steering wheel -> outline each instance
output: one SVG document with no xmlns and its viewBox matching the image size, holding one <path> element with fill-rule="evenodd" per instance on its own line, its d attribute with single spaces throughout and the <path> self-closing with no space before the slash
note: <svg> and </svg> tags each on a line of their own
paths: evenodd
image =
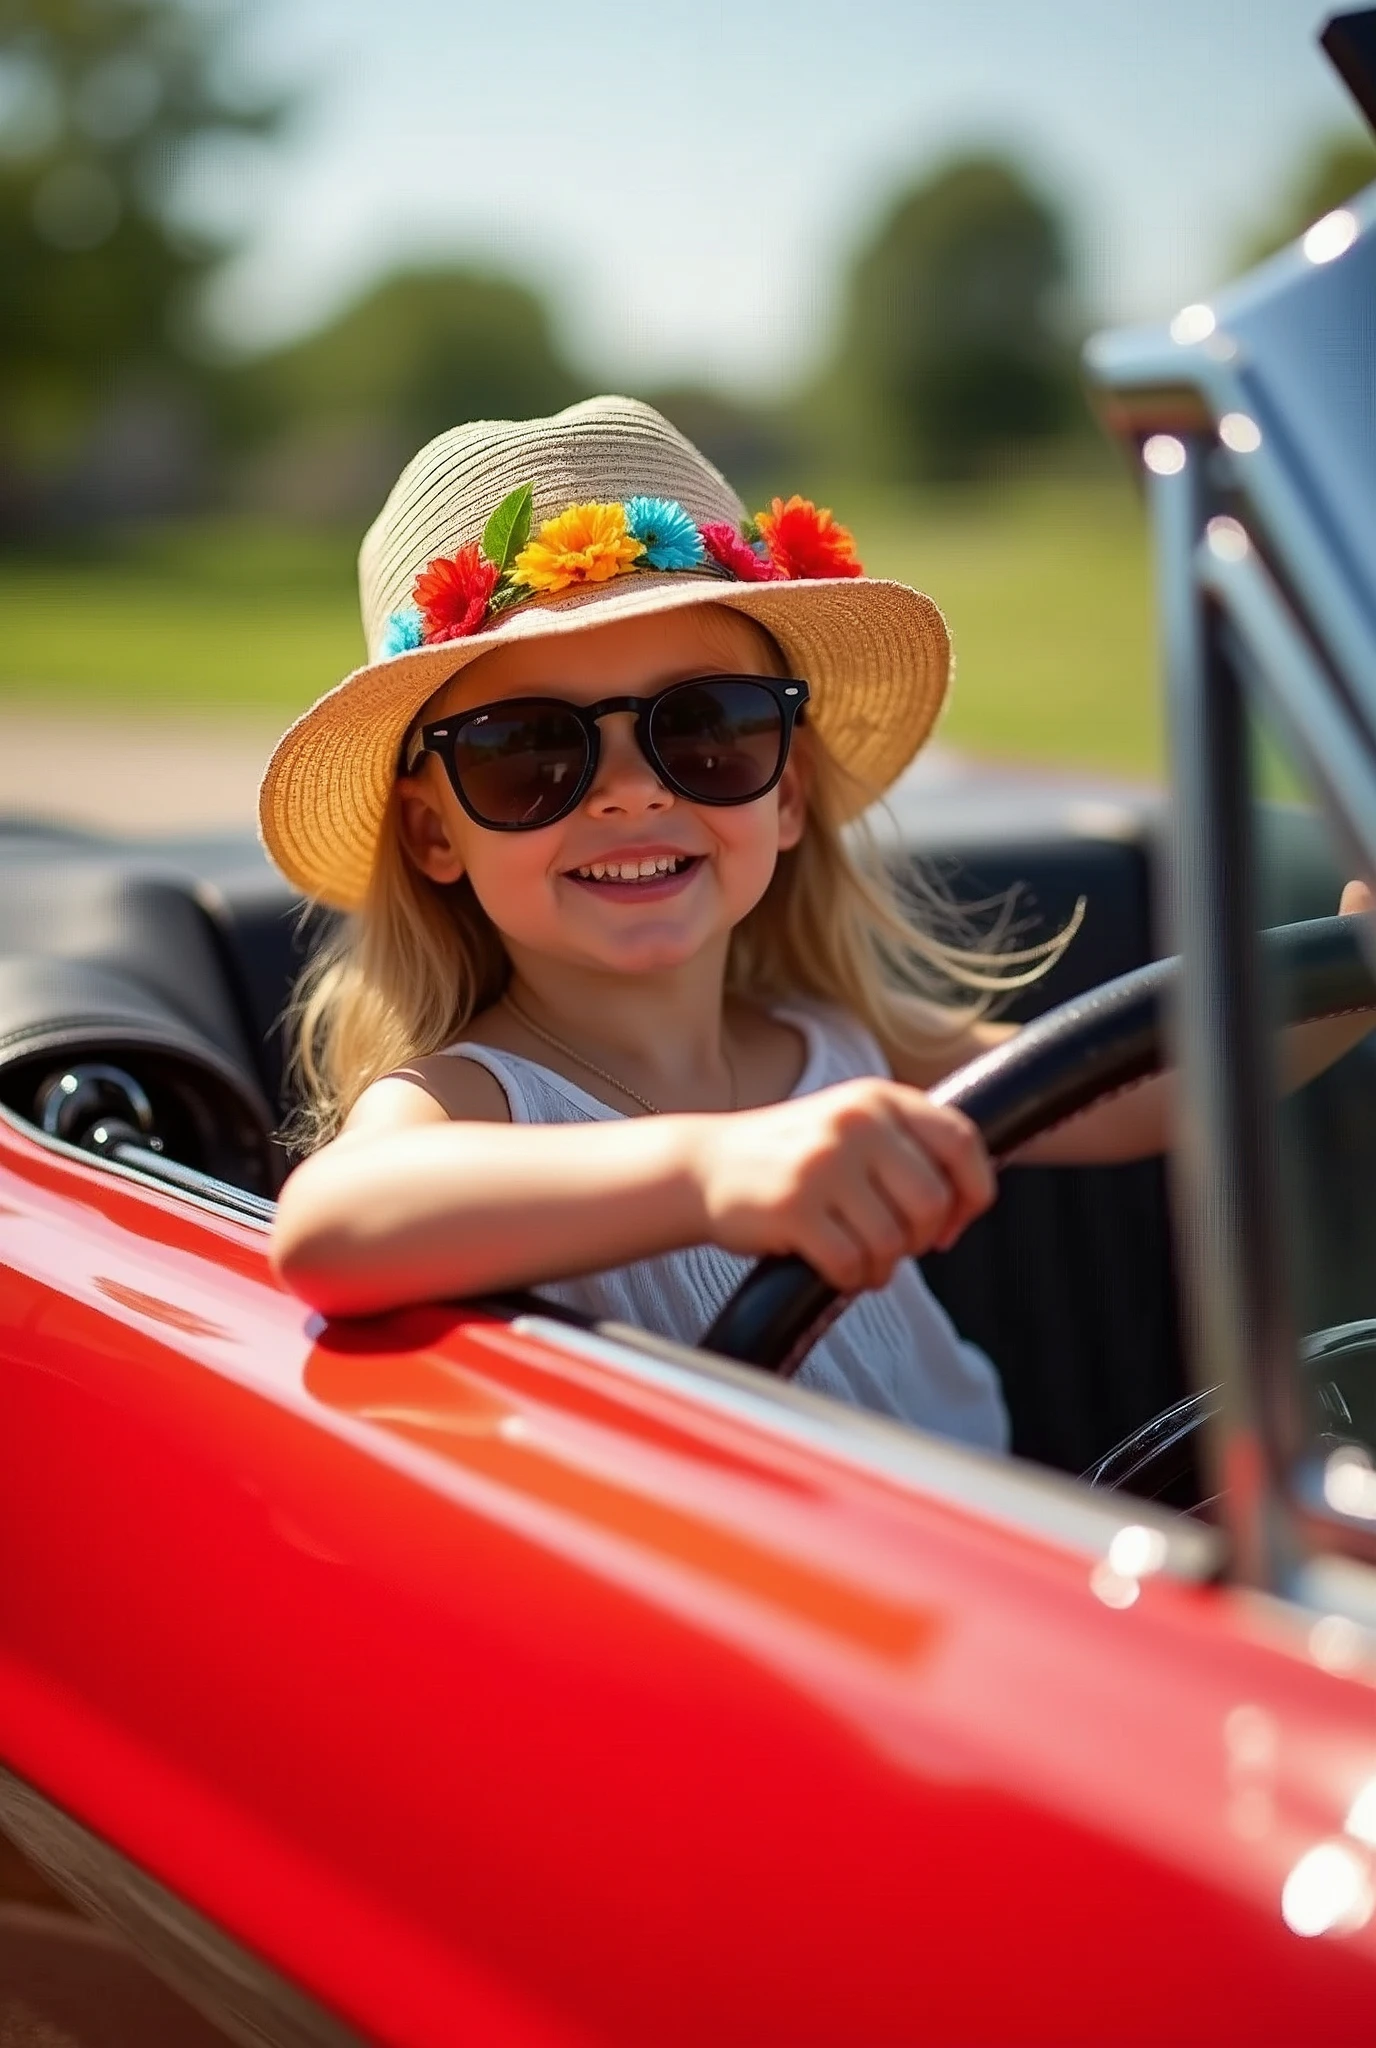
<svg viewBox="0 0 1376 2048">
<path fill-rule="evenodd" d="M 1163 1055 L 1163 1019 L 1178 973 L 1178 961 L 1166 958 L 1071 999 L 947 1078 L 931 1091 L 932 1099 L 961 1109 L 976 1124 L 995 1162 L 1109 1094 L 1160 1069 Z M 703 1349 L 790 1378 L 821 1335 L 853 1298 L 841 1295 L 799 1256 L 766 1257 L 754 1266 L 700 1341 Z M 1376 983 L 1361 947 L 1359 919 L 1333 917 L 1274 928 L 1263 934 L 1264 951 L 1283 997 L 1285 1022 L 1300 1022 L 1376 1006 Z M 1136 1444 L 1178 1445 L 1204 1417 L 1211 1395 L 1192 1395 L 1109 1453 L 1086 1477 L 1111 1486 L 1140 1471 L 1142 1460 L 1129 1455 Z"/>
</svg>

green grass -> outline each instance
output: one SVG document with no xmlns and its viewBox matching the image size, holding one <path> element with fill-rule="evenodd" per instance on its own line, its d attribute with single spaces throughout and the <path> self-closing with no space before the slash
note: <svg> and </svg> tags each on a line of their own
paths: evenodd
<svg viewBox="0 0 1376 2048">
<path fill-rule="evenodd" d="M 0 706 L 58 710 L 62 705 L 230 714 L 246 712 L 294 714 L 360 662 L 363 652 L 353 575 L 353 544 L 342 539 L 233 523 L 206 523 L 144 534 L 124 546 L 83 559 L 11 558 L 0 562 Z"/>
<path fill-rule="evenodd" d="M 1017 759 L 1091 765 L 1134 776 L 1161 774 L 1164 753 L 1154 639 L 1149 545 L 1141 509 L 1127 483 L 1107 482 L 1024 486 L 996 496 L 948 494 L 943 499 L 877 506 L 855 519 L 868 569 L 913 583 L 933 595 L 947 618 L 956 652 L 957 678 L 939 734 L 946 743 L 968 751 Z"/>
<path fill-rule="evenodd" d="M 1097 766 L 1133 776 L 1160 772 L 1161 747 L 1152 637 L 1149 558 L 1141 513 L 1126 482 L 1094 481 L 924 496 L 836 493 L 837 510 L 855 528 L 868 568 L 914 582 L 934 595 L 950 622 L 958 654 L 958 681 L 940 735 L 950 746 L 1005 758 Z M 0 707 L 83 707 L 293 715 L 362 658 L 353 579 L 354 539 L 227 522 L 204 523 L 148 533 L 86 559 L 0 559 Z"/>
</svg>

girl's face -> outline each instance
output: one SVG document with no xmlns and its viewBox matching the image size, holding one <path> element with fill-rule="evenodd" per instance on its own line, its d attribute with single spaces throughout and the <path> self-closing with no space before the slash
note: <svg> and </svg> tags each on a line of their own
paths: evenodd
<svg viewBox="0 0 1376 2048">
<path fill-rule="evenodd" d="M 450 884 L 466 873 L 482 906 L 510 947 L 577 966 L 627 974 L 655 973 L 679 967 L 709 948 L 723 955 L 728 935 L 764 895 L 780 852 L 797 844 L 804 826 L 806 793 L 797 740 L 776 788 L 753 802 L 733 807 L 698 806 L 667 790 L 637 746 L 632 713 L 614 713 L 600 720 L 600 753 L 594 781 L 575 812 L 549 826 L 521 833 L 488 831 L 467 816 L 433 755 L 401 784 L 401 829 L 408 854 L 431 880 Z M 613 695 L 648 695 L 678 680 L 715 674 L 780 674 L 774 643 L 753 622 L 726 607 L 699 606 L 644 619 L 613 622 L 556 640 L 512 643 L 481 656 L 433 698 L 423 714 L 429 721 L 515 696 L 549 696 L 585 705 Z M 665 858 L 687 863 L 651 881 L 617 882 L 580 875 L 580 869 Z"/>
</svg>

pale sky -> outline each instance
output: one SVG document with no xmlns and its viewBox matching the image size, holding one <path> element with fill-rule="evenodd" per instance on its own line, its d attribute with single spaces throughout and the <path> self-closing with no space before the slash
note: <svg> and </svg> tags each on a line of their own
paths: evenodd
<svg viewBox="0 0 1376 2048">
<path fill-rule="evenodd" d="M 256 73 L 311 86 L 313 102 L 274 164 L 237 181 L 256 231 L 218 296 L 222 322 L 246 340 L 274 340 L 315 322 L 389 267 L 420 256 L 480 260 L 547 288 L 575 360 L 624 380 L 703 379 L 747 391 L 777 388 L 823 352 L 845 254 L 895 189 L 954 149 L 989 145 L 1013 153 L 1071 213 L 1085 290 L 1105 318 L 1162 317 L 1223 279 L 1240 235 L 1267 213 L 1315 137 L 1361 123 L 1313 38 L 1328 9 L 1305 0 L 706 0 L 656 6 L 610 0 L 264 0 L 243 60 Z"/>
</svg>

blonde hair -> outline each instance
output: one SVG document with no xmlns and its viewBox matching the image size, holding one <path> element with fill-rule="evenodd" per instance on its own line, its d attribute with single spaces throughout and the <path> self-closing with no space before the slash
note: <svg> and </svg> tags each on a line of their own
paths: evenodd
<svg viewBox="0 0 1376 2048">
<path fill-rule="evenodd" d="M 959 907 L 937 877 L 915 868 L 900 881 L 865 822 L 842 829 L 838 819 L 855 811 L 855 785 L 807 730 L 799 735 L 808 773 L 807 824 L 797 847 L 780 855 L 769 888 L 731 936 L 726 983 L 728 994 L 761 1004 L 804 995 L 845 1008 L 889 1048 L 922 1056 L 938 1050 L 1007 993 L 1039 977 L 1055 964 L 1079 925 L 1079 912 L 1052 940 L 1017 949 L 1011 896 L 975 908 L 994 912 L 991 925 L 977 944 L 970 910 Z M 296 1041 L 291 1071 L 301 1103 L 283 1136 L 292 1150 L 310 1150 L 334 1136 L 365 1088 L 385 1075 L 456 1040 L 503 993 L 510 970 L 502 939 L 465 878 L 450 886 L 434 884 L 411 863 L 402 846 L 393 790 L 364 907 L 331 934 L 305 969 L 287 1016 Z"/>
</svg>

